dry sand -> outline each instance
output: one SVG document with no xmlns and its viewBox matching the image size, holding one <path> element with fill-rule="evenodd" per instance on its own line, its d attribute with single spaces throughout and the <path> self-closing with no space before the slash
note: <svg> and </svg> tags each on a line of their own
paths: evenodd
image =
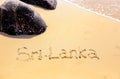
<svg viewBox="0 0 120 79">
<path fill-rule="evenodd" d="M 48 26 L 47 30 L 44 34 L 36 36 L 30 37 L 26 36 L 22 37 L 12 37 L 4 34 L 0 34 L 0 79 L 120 79 L 120 27 L 120 23 L 114 21 L 107 18 L 102 17 L 90 12 L 85 11 L 72 5 L 69 3 L 62 1 L 64 0 L 59 0 L 58 3 L 57 9 L 53 11 L 46 11 L 42 9 L 33 7 L 37 12 L 39 12 L 46 22 Z M 49 49 L 52 48 L 52 51 L 55 57 L 56 56 L 60 54 L 58 53 L 65 52 L 69 53 L 70 50 L 75 50 L 78 52 L 86 48 L 87 52 L 91 52 L 87 50 L 92 49 L 96 51 L 97 55 L 100 59 L 99 60 L 95 58 L 92 59 L 88 57 L 87 58 L 75 59 L 77 58 L 69 59 L 54 59 L 50 60 L 46 57 L 47 58 L 43 57 L 42 60 L 37 60 L 38 56 L 38 54 L 37 54 L 30 57 L 34 59 L 33 60 L 23 61 L 23 60 L 28 58 L 28 55 L 32 55 L 31 52 L 39 52 L 40 48 L 42 50 L 44 55 L 49 54 Z M 23 47 L 25 47 L 28 49 L 20 49 L 19 53 L 21 52 L 22 53 L 22 54 L 18 54 L 18 49 Z M 22 52 L 27 53 L 29 54 L 22 55 L 24 54 Z"/>
</svg>

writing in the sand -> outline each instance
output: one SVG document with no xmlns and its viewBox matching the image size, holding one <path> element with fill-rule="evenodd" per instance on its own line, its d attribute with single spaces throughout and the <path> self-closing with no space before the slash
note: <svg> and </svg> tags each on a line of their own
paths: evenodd
<svg viewBox="0 0 120 79">
<path fill-rule="evenodd" d="M 29 52 L 28 53 L 29 49 L 26 47 L 22 47 L 17 49 L 17 53 L 18 57 L 17 55 L 17 60 L 27 61 L 32 60 L 37 60 L 35 59 L 40 60 L 42 60 L 46 58 L 48 60 L 63 59 L 87 59 L 87 58 L 91 59 L 95 59 L 99 60 L 100 59 L 97 54 L 97 52 L 93 49 L 80 49 L 82 50 L 72 49 L 68 50 L 66 49 L 62 49 L 58 50 L 60 51 L 56 56 L 56 51 L 55 53 L 52 47 L 50 47 L 46 50 L 48 51 L 46 53 L 43 49 L 42 51 L 41 49 Z"/>
</svg>

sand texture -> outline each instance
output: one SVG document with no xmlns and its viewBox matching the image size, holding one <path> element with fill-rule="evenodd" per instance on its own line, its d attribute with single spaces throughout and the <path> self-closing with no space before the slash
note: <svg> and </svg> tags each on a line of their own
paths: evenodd
<svg viewBox="0 0 120 79">
<path fill-rule="evenodd" d="M 40 13 L 40 14 L 48 26 L 46 32 L 40 35 L 36 36 L 23 36 L 15 37 L 0 33 L 0 79 L 120 79 L 120 27 L 120 23 L 98 15 L 84 10 L 74 6 L 62 0 L 58 0 L 58 5 L 56 9 L 52 11 L 46 10 L 31 6 L 33 9 Z M 72 53 L 73 58 L 66 58 L 70 55 L 71 51 Z M 84 56 L 80 55 L 79 55 L 81 51 Z M 55 57 L 57 58 L 51 58 L 50 55 Z M 98 56 L 95 59 L 94 56 Z"/>
</svg>

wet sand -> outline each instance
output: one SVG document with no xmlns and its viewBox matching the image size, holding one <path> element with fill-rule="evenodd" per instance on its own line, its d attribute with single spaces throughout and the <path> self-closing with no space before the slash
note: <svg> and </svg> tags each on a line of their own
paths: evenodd
<svg viewBox="0 0 120 79">
<path fill-rule="evenodd" d="M 35 36 L 23 36 L 17 37 L 9 36 L 5 34 L 1 33 L 0 36 L 0 79 L 120 79 L 120 47 L 120 23 L 109 19 L 104 17 L 99 16 L 95 14 L 76 7 L 62 0 L 58 0 L 58 4 L 57 9 L 53 11 L 49 11 L 34 7 L 31 8 L 33 8 L 38 12 L 39 12 L 42 17 L 45 21 L 48 26 L 48 27 L 45 33 L 41 35 Z M 85 48 L 87 53 L 83 54 L 88 57 L 86 58 L 85 58 L 81 56 L 81 58 L 76 58 L 68 59 L 70 58 L 62 59 L 61 57 L 58 59 L 53 59 L 49 60 L 48 56 L 51 52 L 52 49 L 52 56 L 57 56 L 61 53 L 70 53 L 71 49 L 77 52 L 77 54 Z M 91 51 L 92 52 L 96 54 L 100 59 L 95 58 L 91 59 L 88 55 Z M 38 53 L 40 53 L 41 50 L 43 55 L 42 59 Z M 95 51 L 94 52 L 89 50 L 91 49 Z M 38 60 L 38 58 L 41 58 L 41 59 L 42 60 Z"/>
<path fill-rule="evenodd" d="M 120 4 L 119 6 L 120 2 L 119 0 L 69 0 L 67 1 L 71 1 L 79 5 L 80 5 L 80 6 L 85 8 L 96 12 L 102 15 L 105 15 L 113 18 L 116 19 L 120 20 L 120 13 L 119 15 L 120 11 Z"/>
</svg>

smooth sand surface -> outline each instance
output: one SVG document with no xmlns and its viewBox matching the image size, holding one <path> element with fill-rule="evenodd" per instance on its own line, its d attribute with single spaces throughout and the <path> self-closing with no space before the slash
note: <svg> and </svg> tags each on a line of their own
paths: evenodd
<svg viewBox="0 0 120 79">
<path fill-rule="evenodd" d="M 27 36 L 15 37 L 6 35 L 1 33 L 0 36 L 0 79 L 120 79 L 120 27 L 120 23 L 114 21 L 107 18 L 102 17 L 95 14 L 76 7 L 62 0 L 58 0 L 58 4 L 57 9 L 53 11 L 49 11 L 38 8 L 32 7 L 33 8 L 38 12 L 39 12 L 44 19 L 48 27 L 45 33 L 41 35 L 35 36 Z M 51 49 L 52 51 L 52 56 L 57 56 L 61 53 L 63 53 L 67 52 L 68 55 L 71 50 L 77 51 L 78 54 L 80 50 L 81 51 L 85 49 L 87 53 L 83 53 L 88 57 L 86 58 L 82 57 L 81 59 L 76 59 L 75 57 L 71 59 L 68 58 L 64 59 L 52 59 L 50 61 L 46 55 L 49 55 Z M 95 58 L 91 59 L 88 55 L 91 51 L 89 49 L 95 50 L 97 55 L 100 59 Z M 39 53 L 40 50 L 42 50 L 42 60 L 38 60 L 38 59 L 40 55 L 34 53 Z M 29 60 L 28 58 L 29 55 Z"/>
</svg>

